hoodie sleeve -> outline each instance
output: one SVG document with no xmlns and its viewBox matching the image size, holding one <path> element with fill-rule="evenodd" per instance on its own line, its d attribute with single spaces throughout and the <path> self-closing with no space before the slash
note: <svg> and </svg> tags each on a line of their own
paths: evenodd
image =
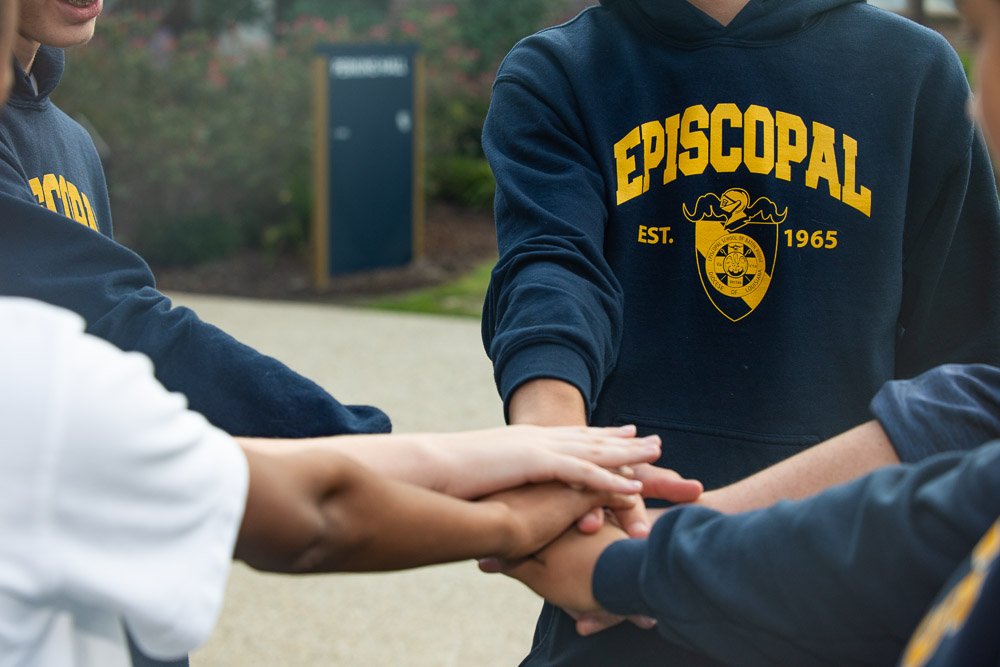
<svg viewBox="0 0 1000 667">
<path fill-rule="evenodd" d="M 589 411 L 616 359 L 622 328 L 622 289 L 603 256 L 606 207 L 603 198 L 603 182 L 579 121 L 574 115 L 569 84 L 537 40 L 521 42 L 507 58 L 498 76 L 484 130 L 483 145 L 497 181 L 495 205 L 499 258 L 488 289 L 483 316 L 483 340 L 494 367 L 497 384 L 505 405 L 519 384 L 541 377 L 561 379 L 575 385 L 582 393 Z"/>
<path fill-rule="evenodd" d="M 369 406 L 344 406 L 313 382 L 301 376 L 278 361 L 255 351 L 217 328 L 200 320 L 190 309 L 172 307 L 170 300 L 156 289 L 154 279 L 146 263 L 133 252 L 102 235 L 40 207 L 0 193 L 0 294 L 37 299 L 72 310 L 84 317 L 89 332 L 125 350 L 142 352 L 153 361 L 159 381 L 168 389 L 186 394 L 192 409 L 205 415 L 211 423 L 231 434 L 264 437 L 298 437 L 388 431 L 391 423 L 381 411 Z"/>
<path fill-rule="evenodd" d="M 624 540 L 608 547 L 598 561 L 593 580 L 594 596 L 609 612 L 655 616 L 662 636 L 727 663 L 748 667 L 778 665 L 894 665 L 907 640 L 941 588 L 1000 513 L 1000 441 L 966 453 L 944 453 L 914 466 L 894 466 L 800 502 L 783 502 L 768 509 L 728 516 L 695 505 L 671 510 L 656 523 L 648 540 Z"/>
<path fill-rule="evenodd" d="M 4 136 L 4 129 L 0 126 L 0 177 L 0 192 L 25 202 L 35 204 L 37 202 L 28 185 L 28 179 L 21 168 L 19 162 L 12 154 L 7 144 L 9 140 Z"/>
<path fill-rule="evenodd" d="M 899 380 L 886 383 L 873 398 L 869 409 L 885 430 L 901 461 L 905 463 L 918 461 L 943 451 L 972 449 L 987 441 L 1000 438 L 1000 368 L 978 364 L 967 365 L 951 364 L 932 369 L 911 380 Z"/>
<path fill-rule="evenodd" d="M 943 39 L 935 35 L 938 48 L 935 59 L 928 63 L 916 108 L 906 223 L 903 242 L 903 293 L 899 316 L 896 377 L 907 378 L 944 363 L 979 363 L 1000 364 L 1000 277 L 995 258 L 1000 254 L 1000 211 L 995 178 L 983 137 L 965 111 L 970 91 L 958 57 Z"/>
</svg>

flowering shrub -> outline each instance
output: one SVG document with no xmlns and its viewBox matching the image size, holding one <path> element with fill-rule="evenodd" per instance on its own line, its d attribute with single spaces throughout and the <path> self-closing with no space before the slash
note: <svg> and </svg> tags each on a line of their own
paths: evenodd
<svg viewBox="0 0 1000 667">
<path fill-rule="evenodd" d="M 244 245 L 297 249 L 305 243 L 309 220 L 312 125 L 311 62 L 316 44 L 382 40 L 419 43 L 427 64 L 427 154 L 430 196 L 452 194 L 455 187 L 439 179 L 457 179 L 466 199 L 484 205 L 492 192 L 492 180 L 482 166 L 480 135 L 496 65 L 516 38 L 541 26 L 542 11 L 528 7 L 561 5 L 530 0 L 507 0 L 503 2 L 396 0 L 382 21 L 352 21 L 351 16 L 301 17 L 274 27 L 272 39 L 233 51 L 222 36 L 192 29 L 177 37 L 165 31 L 159 14 L 119 11 L 102 18 L 92 44 L 68 53 L 67 74 L 56 95 L 58 103 L 72 116 L 85 119 L 110 147 L 106 165 L 118 237 L 155 263 L 192 263 L 224 255 Z M 508 29 L 506 38 L 485 38 L 484 26 L 500 32 L 497 4 L 508 5 L 526 15 Z"/>
</svg>

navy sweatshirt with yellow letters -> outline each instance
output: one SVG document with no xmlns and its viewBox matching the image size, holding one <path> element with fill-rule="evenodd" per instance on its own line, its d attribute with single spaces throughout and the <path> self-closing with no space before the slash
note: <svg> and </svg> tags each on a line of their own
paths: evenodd
<svg viewBox="0 0 1000 667">
<path fill-rule="evenodd" d="M 942 36 L 855 0 L 753 0 L 725 27 L 682 0 L 613 0 L 518 43 L 499 69 L 484 133 L 484 149 L 497 178 L 496 219 L 500 255 L 484 305 L 483 337 L 504 402 L 523 382 L 542 377 L 562 379 L 581 390 L 592 424 L 630 423 L 663 436 L 663 464 L 717 488 L 867 420 L 867 404 L 882 384 L 948 362 L 1000 362 L 1000 220 L 995 183 L 984 142 L 965 112 L 969 88 L 958 58 Z M 697 659 L 625 624 L 590 638 L 576 637 L 571 619 L 546 607 L 528 664 L 574 665 L 639 664 L 699 664 Z"/>
<path fill-rule="evenodd" d="M 157 290 L 148 265 L 137 255 L 113 240 L 107 187 L 99 157 L 87 132 L 48 99 L 63 73 L 63 51 L 42 46 L 33 66 L 34 83 L 17 67 L 15 86 L 6 108 L 0 114 L 0 294 L 34 298 L 73 310 L 85 318 L 88 331 L 126 350 L 143 352 L 154 362 L 157 377 L 168 389 L 186 394 L 192 409 L 202 413 L 215 425 L 233 434 L 266 437 L 300 437 L 390 430 L 389 419 L 375 407 L 343 405 L 314 383 L 276 360 L 259 353 L 197 317 L 190 309 L 172 307 L 170 300 Z"/>
<path fill-rule="evenodd" d="M 500 255 L 484 309 L 484 337 L 504 400 L 521 383 L 540 376 L 564 379 L 581 389 L 594 423 L 633 422 L 664 434 L 665 463 L 715 487 L 864 421 L 867 403 L 884 381 L 917 374 L 943 362 L 1000 362 L 1000 219 L 993 176 L 983 142 L 965 112 L 969 90 L 958 58 L 940 35 L 860 2 L 845 0 L 754 0 L 725 28 L 682 0 L 621 0 L 585 11 L 573 21 L 527 38 L 514 48 L 498 72 L 483 142 L 497 179 L 496 217 Z"/>
<path fill-rule="evenodd" d="M 846 665 L 882 665 L 921 666 L 939 648 L 941 655 L 931 664 L 950 667 L 997 666 L 1000 590 L 983 588 L 1000 550 L 1000 368 L 977 365 L 948 365 L 928 371 L 914 380 L 889 382 L 875 397 L 870 408 L 904 461 L 802 501 L 784 502 L 763 510 L 726 516 L 696 505 L 673 509 L 657 521 L 648 540 L 625 540 L 611 544 L 599 558 L 592 581 L 595 596 L 610 612 L 655 616 L 659 634 L 730 664 L 744 667 Z M 918 630 L 918 624 L 953 573 L 964 580 L 950 600 L 945 594 Z"/>
</svg>

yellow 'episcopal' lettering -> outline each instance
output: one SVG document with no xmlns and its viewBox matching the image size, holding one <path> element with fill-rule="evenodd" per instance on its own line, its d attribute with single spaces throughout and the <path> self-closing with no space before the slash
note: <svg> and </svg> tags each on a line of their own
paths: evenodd
<svg viewBox="0 0 1000 667">
<path fill-rule="evenodd" d="M 799 172 L 806 186 L 812 189 L 826 188 L 830 196 L 871 218 L 871 190 L 858 183 L 857 162 L 859 147 L 857 140 L 819 122 L 808 123 L 796 115 L 751 104 L 745 111 L 731 103 L 720 103 L 710 111 L 704 105 L 695 105 L 665 119 L 648 121 L 634 128 L 614 145 L 617 179 L 616 201 L 620 205 L 649 191 L 655 170 L 662 170 L 662 185 L 675 181 L 679 172 L 686 176 L 701 175 L 710 166 L 718 173 L 733 173 L 743 166 L 751 173 L 766 175 L 773 172 L 776 178 L 791 182 L 794 172 Z M 726 138 L 741 134 L 741 141 L 726 142 Z M 636 164 L 641 154 L 642 165 Z"/>
</svg>

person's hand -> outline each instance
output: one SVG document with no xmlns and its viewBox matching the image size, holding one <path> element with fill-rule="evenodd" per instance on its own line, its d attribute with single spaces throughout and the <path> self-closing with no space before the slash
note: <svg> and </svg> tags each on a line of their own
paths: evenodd
<svg viewBox="0 0 1000 667">
<path fill-rule="evenodd" d="M 432 487 L 449 495 L 468 499 L 477 498 L 499 491 L 524 485 L 558 481 L 571 486 L 615 493 L 636 494 L 642 492 L 645 475 L 633 480 L 612 470 L 632 470 L 660 457 L 660 439 L 656 436 L 636 438 L 634 425 L 604 428 L 590 427 L 546 427 L 518 425 L 486 430 L 435 435 L 435 453 L 444 460 L 440 475 L 441 483 Z"/>
<path fill-rule="evenodd" d="M 637 496 L 603 492 L 575 490 L 560 483 L 548 483 L 521 487 L 492 495 L 482 500 L 481 504 L 498 506 L 507 514 L 505 524 L 509 529 L 509 538 L 505 540 L 507 548 L 490 560 L 495 562 L 512 564 L 537 552 L 569 529 L 582 515 L 594 506 L 605 506 L 615 510 L 626 510 L 637 501 Z"/>
<path fill-rule="evenodd" d="M 603 609 L 592 595 L 592 580 L 596 562 L 607 546 L 616 541 L 627 538 L 626 533 L 608 523 L 595 534 L 585 535 L 571 529 L 534 556 L 517 561 L 490 559 L 480 561 L 480 567 L 485 573 L 501 572 L 520 581 L 553 604 L 559 607 L 576 620 L 577 633 L 586 636 L 623 622 L 626 618 L 612 614 Z M 640 628 L 649 629 L 656 624 L 652 619 L 637 616 L 627 618 Z"/>
<path fill-rule="evenodd" d="M 629 476 L 643 483 L 642 497 L 647 498 L 654 498 L 668 501 L 675 504 L 693 502 L 699 499 L 703 491 L 703 485 L 699 481 L 684 478 L 674 471 L 645 463 L 631 468 Z M 633 508 L 615 511 L 615 520 L 632 537 L 646 537 L 650 531 L 653 520 L 649 512 L 642 503 L 637 503 Z M 605 521 L 603 508 L 596 508 L 583 517 L 577 525 L 581 532 L 592 533 L 600 529 Z"/>
<path fill-rule="evenodd" d="M 627 621 L 645 631 L 656 627 L 656 620 L 645 616 L 631 616 L 623 617 L 603 610 L 572 617 L 576 622 L 576 632 L 582 636 L 589 636 L 610 628 Z"/>
</svg>

